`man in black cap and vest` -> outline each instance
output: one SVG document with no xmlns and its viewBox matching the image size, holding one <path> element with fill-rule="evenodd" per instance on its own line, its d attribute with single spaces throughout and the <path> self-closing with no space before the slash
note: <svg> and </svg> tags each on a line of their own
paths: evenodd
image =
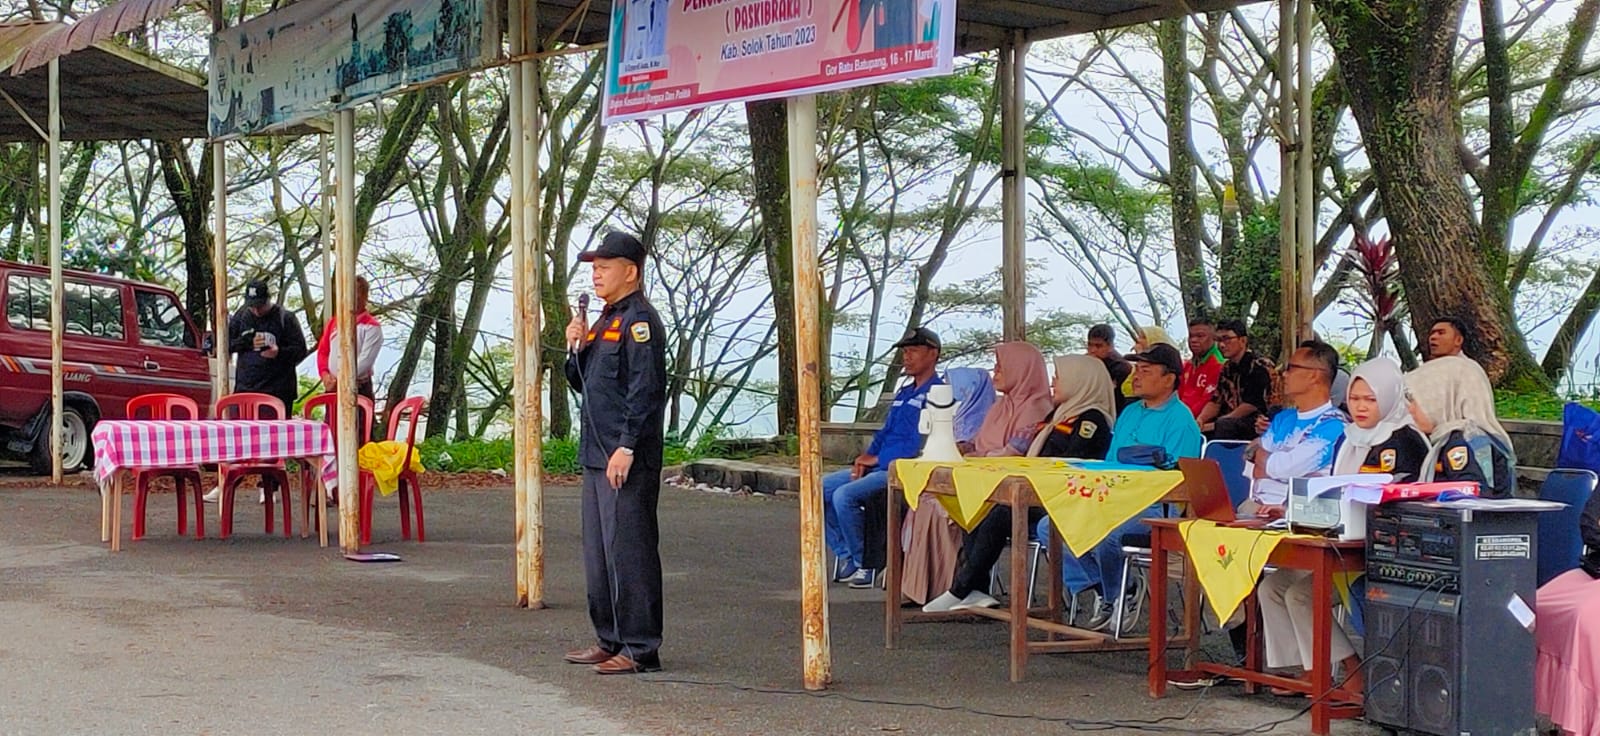
<svg viewBox="0 0 1600 736">
<path fill-rule="evenodd" d="M 592 263 L 594 292 L 606 303 L 598 321 L 590 327 L 581 305 L 567 329 L 569 354 L 565 369 L 569 381 L 583 396 L 579 459 L 583 467 L 582 524 L 589 611 L 596 634 L 596 645 L 567 653 L 566 662 L 591 665 L 598 674 L 623 674 L 658 670 L 663 627 L 662 578 L 656 510 L 663 462 L 666 372 L 664 329 L 657 313 L 641 291 L 646 250 L 632 235 L 610 232 L 598 248 L 580 254 L 579 261 Z"/>
<path fill-rule="evenodd" d="M 229 352 L 238 356 L 233 388 L 234 392 L 251 392 L 272 395 L 284 403 L 286 411 L 292 412 L 299 393 L 297 366 L 310 354 L 298 319 L 292 313 L 273 302 L 266 280 L 254 279 L 247 283 L 244 294 L 244 306 L 230 318 L 228 328 Z"/>
</svg>

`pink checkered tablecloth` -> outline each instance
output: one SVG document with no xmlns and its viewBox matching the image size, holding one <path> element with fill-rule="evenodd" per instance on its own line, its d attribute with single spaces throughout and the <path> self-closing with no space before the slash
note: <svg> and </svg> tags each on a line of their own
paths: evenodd
<svg viewBox="0 0 1600 736">
<path fill-rule="evenodd" d="M 322 477 L 330 493 L 337 488 L 337 466 L 334 460 L 335 435 L 325 423 L 295 418 L 291 420 L 109 420 L 96 423 L 91 435 L 95 458 L 95 479 L 104 488 L 118 471 L 127 468 L 180 468 L 209 464 L 323 457 Z"/>
</svg>

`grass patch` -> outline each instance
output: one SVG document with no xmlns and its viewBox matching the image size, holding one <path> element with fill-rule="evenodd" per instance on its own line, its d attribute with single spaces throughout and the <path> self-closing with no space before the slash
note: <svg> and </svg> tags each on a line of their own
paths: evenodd
<svg viewBox="0 0 1600 736">
<path fill-rule="evenodd" d="M 483 471 L 501 470 L 510 473 L 514 459 L 514 446 L 510 439 L 447 441 L 440 438 L 431 438 L 419 444 L 419 452 L 424 466 L 429 469 L 450 472 Z M 543 466 L 546 473 L 561 475 L 577 475 L 583 471 L 578 458 L 578 439 L 545 438 L 543 445 Z M 716 438 L 708 432 L 695 442 L 690 444 L 668 440 L 665 449 L 664 458 L 666 466 L 678 465 L 713 454 Z"/>
<path fill-rule="evenodd" d="M 1600 396 L 1593 394 L 1584 395 L 1574 394 L 1563 396 L 1548 392 L 1519 393 L 1506 390 L 1496 390 L 1496 413 L 1500 419 L 1525 420 L 1562 421 L 1564 407 L 1567 403 L 1576 402 L 1600 411 Z"/>
</svg>

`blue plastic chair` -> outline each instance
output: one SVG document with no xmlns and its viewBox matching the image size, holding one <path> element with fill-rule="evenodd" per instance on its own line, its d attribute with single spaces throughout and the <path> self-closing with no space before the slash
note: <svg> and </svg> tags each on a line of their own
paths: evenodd
<svg viewBox="0 0 1600 736">
<path fill-rule="evenodd" d="M 1580 515 L 1597 485 L 1597 474 L 1591 470 L 1563 468 L 1551 471 L 1540 488 L 1539 499 L 1567 504 L 1563 510 L 1538 513 L 1537 581 L 1540 586 L 1563 573 L 1578 567 L 1583 549 L 1583 543 L 1580 531 Z"/>
<path fill-rule="evenodd" d="M 1251 480 L 1244 475 L 1245 464 L 1244 455 L 1248 442 L 1236 440 L 1214 440 L 1205 442 L 1201 457 L 1216 461 L 1220 467 L 1227 486 L 1230 500 L 1235 508 L 1249 498 L 1251 487 Z"/>
</svg>

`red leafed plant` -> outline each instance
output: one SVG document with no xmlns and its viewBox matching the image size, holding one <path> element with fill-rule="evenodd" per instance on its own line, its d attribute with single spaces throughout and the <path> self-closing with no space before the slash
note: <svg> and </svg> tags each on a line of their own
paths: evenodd
<svg viewBox="0 0 1600 736">
<path fill-rule="evenodd" d="M 1405 314 L 1406 308 L 1399 273 L 1399 263 L 1389 236 L 1373 240 L 1364 232 L 1357 230 L 1347 256 L 1351 270 L 1350 281 L 1356 288 L 1340 299 L 1346 308 L 1343 313 L 1370 323 L 1374 327 L 1368 357 L 1377 356 L 1382 350 L 1385 336 L 1399 325 Z"/>
</svg>

